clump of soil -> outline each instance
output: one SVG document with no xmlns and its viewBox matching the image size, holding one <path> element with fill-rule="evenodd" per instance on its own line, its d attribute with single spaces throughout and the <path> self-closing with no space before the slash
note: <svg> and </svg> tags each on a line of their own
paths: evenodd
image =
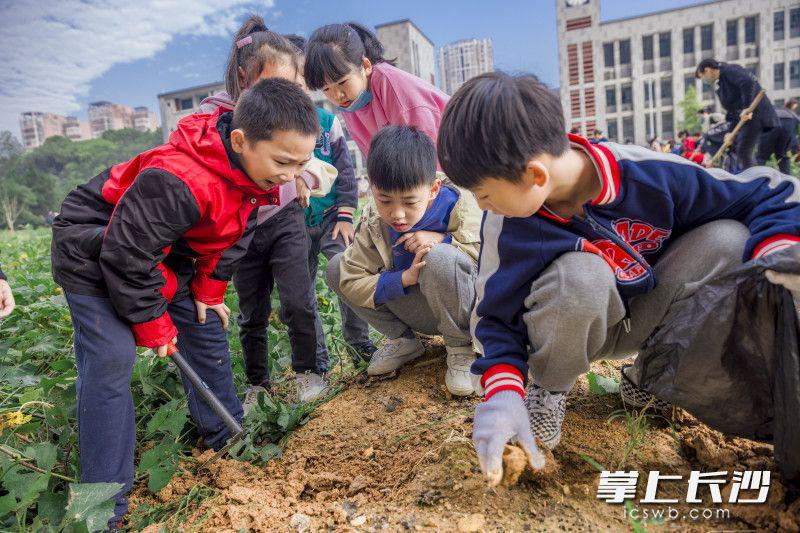
<svg viewBox="0 0 800 533">
<path fill-rule="evenodd" d="M 427 357 L 402 369 L 394 380 L 361 381 L 318 409 L 310 422 L 290 436 L 283 455 L 263 468 L 225 458 L 193 474 L 187 471 L 150 499 L 163 501 L 183 495 L 197 482 L 217 489 L 219 494 L 200 503 L 182 524 L 166 524 L 173 528 L 228 532 L 240 531 L 397 530 L 422 531 L 525 531 L 631 529 L 632 522 L 621 505 L 608 504 L 596 498 L 599 474 L 593 463 L 609 470 L 640 470 L 637 500 L 643 498 L 647 473 L 651 470 L 688 477 L 690 470 L 774 469 L 770 447 L 741 439 L 727 439 L 692 419 L 675 426 L 653 423 L 640 447 L 623 463 L 623 450 L 629 438 L 624 422 L 608 422 L 609 414 L 623 407 L 616 395 L 593 396 L 583 378 L 570 394 L 560 446 L 547 454 L 546 469 L 532 472 L 523 451 L 514 447 L 506 448 L 504 483 L 491 489 L 483 479 L 471 440 L 472 415 L 477 399 L 448 400 L 442 390 L 445 368 L 443 347 L 432 344 Z M 692 530 L 753 528 L 797 530 L 800 503 L 785 505 L 783 488 L 774 472 L 769 503 L 751 508 L 729 505 L 731 518 L 674 524 Z M 685 499 L 686 483 L 660 483 L 659 496 Z M 619 368 L 596 364 L 593 371 L 614 377 Z"/>
</svg>

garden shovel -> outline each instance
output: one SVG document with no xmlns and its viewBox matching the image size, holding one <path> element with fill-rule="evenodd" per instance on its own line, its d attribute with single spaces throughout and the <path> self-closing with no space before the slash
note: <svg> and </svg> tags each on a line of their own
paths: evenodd
<svg viewBox="0 0 800 533">
<path fill-rule="evenodd" d="M 242 427 L 235 418 L 225 407 L 208 386 L 180 353 L 177 347 L 173 343 L 169 343 L 167 351 L 168 354 L 192 385 L 194 390 L 201 396 L 206 403 L 223 422 L 230 432 L 231 436 L 225 446 L 218 451 L 208 462 L 210 464 L 226 454 L 243 436 L 244 432 Z"/>
</svg>

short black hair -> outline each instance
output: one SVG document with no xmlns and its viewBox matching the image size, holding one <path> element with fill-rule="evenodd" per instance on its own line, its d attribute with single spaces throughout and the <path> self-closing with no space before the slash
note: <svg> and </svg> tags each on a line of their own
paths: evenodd
<svg viewBox="0 0 800 533">
<path fill-rule="evenodd" d="M 280 78 L 269 78 L 260 81 L 242 93 L 235 106 L 232 123 L 232 129 L 242 129 L 246 137 L 251 143 L 271 139 L 274 131 L 295 131 L 304 135 L 319 135 L 320 128 L 316 109 L 311 99 L 300 86 L 293 82 Z"/>
<path fill-rule="evenodd" d="M 708 68 L 715 69 L 719 69 L 722 63 L 712 58 L 704 58 L 697 66 L 695 71 L 695 75 L 698 79 L 704 70 Z"/>
<path fill-rule="evenodd" d="M 430 137 L 418 128 L 411 126 L 385 126 L 372 139 L 367 160 L 367 169 L 370 183 L 381 191 L 393 192 L 406 191 L 425 185 L 430 185 L 435 181 L 437 168 L 435 147 Z"/>
<path fill-rule="evenodd" d="M 561 104 L 558 95 L 532 75 L 512 76 L 499 71 L 477 76 L 469 80 L 457 90 L 445 108 L 438 136 L 438 157 L 443 170 L 454 183 L 465 188 L 477 187 L 486 177 L 501 178 L 514 182 L 520 179 L 527 164 L 534 156 L 545 154 L 557 156 L 565 152 L 569 146 Z"/>
</svg>

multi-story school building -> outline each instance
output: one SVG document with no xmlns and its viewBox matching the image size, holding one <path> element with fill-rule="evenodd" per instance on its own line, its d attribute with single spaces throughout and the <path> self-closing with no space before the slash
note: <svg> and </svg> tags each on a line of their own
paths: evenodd
<svg viewBox="0 0 800 533">
<path fill-rule="evenodd" d="M 375 26 L 376 35 L 384 47 L 384 57 L 395 59 L 396 66 L 430 83 L 435 85 L 435 58 L 433 42 L 409 19 L 404 19 L 398 21 L 381 24 Z"/>
<path fill-rule="evenodd" d="M 800 97 L 800 3 L 796 0 L 719 0 L 702 2 L 692 6 L 655 12 L 640 16 L 604 21 L 600 19 L 600 0 L 556 0 L 560 67 L 560 94 L 568 127 L 578 127 L 585 135 L 597 127 L 611 140 L 622 142 L 629 140 L 642 145 L 654 135 L 666 139 L 674 135 L 683 116 L 679 105 L 688 87 L 694 87 L 702 105 L 721 110 L 712 89 L 694 77 L 696 65 L 705 57 L 739 64 L 755 73 L 772 102 L 780 104 L 792 97 Z"/>
</svg>

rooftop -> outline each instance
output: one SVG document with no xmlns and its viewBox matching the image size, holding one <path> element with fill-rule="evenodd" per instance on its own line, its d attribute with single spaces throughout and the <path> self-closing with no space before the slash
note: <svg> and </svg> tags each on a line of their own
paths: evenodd
<svg viewBox="0 0 800 533">
<path fill-rule="evenodd" d="M 392 26 L 407 23 L 414 27 L 433 47 L 434 45 L 432 40 L 415 24 L 411 20 L 406 18 L 407 19 L 403 19 L 391 22 L 380 24 L 375 26 L 376 29 L 384 27 Z"/>
<path fill-rule="evenodd" d="M 709 0 L 707 1 L 699 2 L 695 4 L 650 12 L 639 15 L 601 21 L 600 25 L 609 24 L 648 17 L 665 14 L 667 13 L 691 9 L 711 4 L 727 2 L 729 0 Z"/>
<path fill-rule="evenodd" d="M 224 81 L 218 81 L 216 82 L 203 84 L 195 86 L 169 91 L 162 93 L 158 94 L 157 97 L 161 97 L 173 95 L 179 93 L 194 91 L 215 87 L 220 85 L 224 85 Z"/>
</svg>

